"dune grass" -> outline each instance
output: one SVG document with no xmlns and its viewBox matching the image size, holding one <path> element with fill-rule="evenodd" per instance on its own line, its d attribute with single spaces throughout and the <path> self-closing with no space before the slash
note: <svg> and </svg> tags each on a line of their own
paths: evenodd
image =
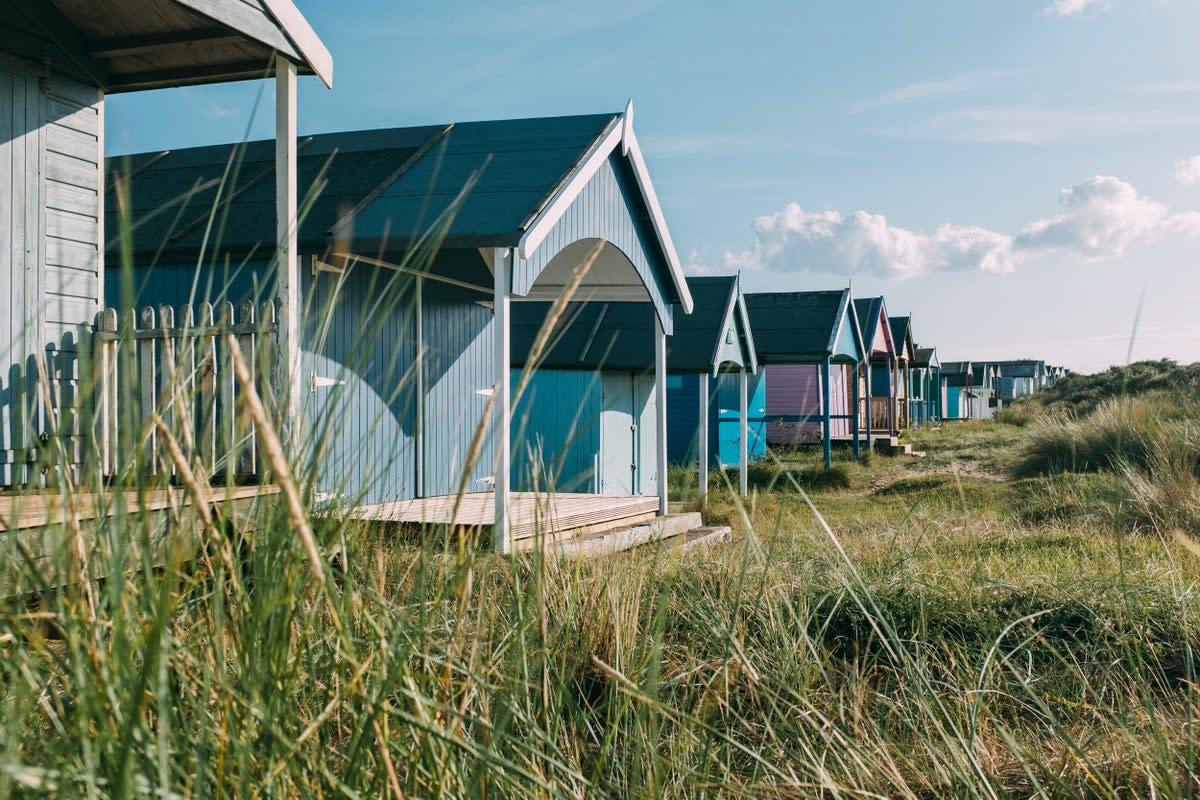
<svg viewBox="0 0 1200 800">
<path fill-rule="evenodd" d="M 1174 538 L 1124 535 L 1106 512 L 1083 514 L 1064 497 L 1093 494 L 1058 475 L 1006 482 L 956 469 L 1014 447 L 1014 428 L 992 425 L 921 432 L 928 460 L 877 459 L 856 469 L 853 487 L 779 491 L 756 487 L 745 503 L 719 485 L 709 494 L 707 516 L 736 526 L 735 542 L 680 557 L 650 549 L 582 563 L 498 557 L 460 541 L 418 542 L 330 517 L 314 520 L 318 545 L 344 540 L 354 557 L 343 580 L 320 586 L 283 509 L 266 504 L 253 536 L 238 548 L 232 574 L 218 555 L 155 569 L 113 571 L 97 588 L 94 618 L 74 589 L 0 607 L 0 793 L 26 796 L 751 797 L 1189 797 L 1196 787 L 1195 650 L 1200 632 L 1199 557 Z M 115 560 L 120 530 L 103 530 L 92 552 L 92 566 Z M 942 465 L 957 450 L 977 457 Z"/>
</svg>

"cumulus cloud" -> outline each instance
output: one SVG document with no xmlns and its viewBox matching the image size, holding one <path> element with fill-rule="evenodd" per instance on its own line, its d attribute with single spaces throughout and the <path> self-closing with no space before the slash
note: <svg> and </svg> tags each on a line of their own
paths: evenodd
<svg viewBox="0 0 1200 800">
<path fill-rule="evenodd" d="M 1045 13 L 1053 16 L 1064 17 L 1083 14 L 1092 9 L 1097 10 L 1106 9 L 1110 6 L 1108 0 L 1053 0 L 1050 6 L 1045 9 Z"/>
<path fill-rule="evenodd" d="M 1060 191 L 1060 204 L 1063 210 L 1058 216 L 1032 223 L 1013 241 L 1015 250 L 1028 252 L 1068 250 L 1094 260 L 1124 255 L 1135 247 L 1154 243 L 1169 234 L 1195 235 L 1200 232 L 1196 213 L 1173 214 L 1162 204 L 1138 194 L 1132 185 L 1115 177 L 1098 175 L 1079 185 Z"/>
<path fill-rule="evenodd" d="M 1195 156 L 1175 163 L 1175 176 L 1177 181 L 1184 184 L 1195 184 L 1200 182 L 1200 156 Z"/>
<path fill-rule="evenodd" d="M 1028 224 L 1020 234 L 1012 236 L 981 227 L 943 224 L 931 233 L 922 233 L 889 224 L 885 216 L 860 210 L 846 215 L 834 210 L 809 212 L 796 203 L 753 221 L 754 245 L 743 251 L 724 254 L 723 268 L 788 272 L 821 270 L 845 274 L 868 273 L 898 280 L 945 271 L 970 271 L 997 274 L 1009 273 L 1023 260 L 1048 252 L 1069 251 L 1091 261 L 1121 256 L 1136 247 L 1151 244 L 1169 235 L 1200 236 L 1200 212 L 1172 213 L 1162 204 L 1138 194 L 1133 186 L 1115 177 L 1098 176 L 1060 192 L 1060 214 Z"/>
<path fill-rule="evenodd" d="M 893 278 L 908 278 L 935 271 L 956 270 L 973 270 L 1002 273 L 1012 270 L 1011 238 L 982 228 L 971 226 L 942 225 L 932 234 L 922 234 L 888 224 L 884 216 L 860 210 L 845 216 L 836 211 L 808 212 L 793 202 L 777 213 L 761 217 L 754 222 L 755 242 L 752 248 L 741 253 L 726 254 L 725 267 L 784 271 L 824 269 L 847 274 L 866 272 Z"/>
</svg>

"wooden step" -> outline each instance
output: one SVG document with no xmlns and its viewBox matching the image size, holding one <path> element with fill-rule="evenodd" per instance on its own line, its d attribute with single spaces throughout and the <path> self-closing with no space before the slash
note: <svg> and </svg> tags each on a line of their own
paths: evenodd
<svg viewBox="0 0 1200 800">
<path fill-rule="evenodd" d="M 661 542 L 663 547 L 676 551 L 681 551 L 697 547 L 706 547 L 730 541 L 732 537 L 732 529 L 728 526 L 706 526 L 686 532 Z"/>
<path fill-rule="evenodd" d="M 640 546 L 673 538 L 703 527 L 701 515 L 697 512 L 687 512 L 659 517 L 641 524 L 548 543 L 546 547 L 547 552 L 566 557 L 593 557 L 618 552 Z"/>
</svg>

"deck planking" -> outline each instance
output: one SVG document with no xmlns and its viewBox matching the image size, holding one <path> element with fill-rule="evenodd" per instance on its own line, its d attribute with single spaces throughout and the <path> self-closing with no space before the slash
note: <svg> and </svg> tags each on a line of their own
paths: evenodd
<svg viewBox="0 0 1200 800">
<path fill-rule="evenodd" d="M 610 496 L 576 493 L 544 494 L 528 492 L 515 492 L 510 495 L 509 514 L 509 529 L 513 540 L 530 538 L 537 534 L 556 537 L 574 531 L 590 530 L 624 521 L 642 521 L 658 512 L 658 498 L 639 496 Z M 461 496 L 447 495 L 363 506 L 352 510 L 351 515 L 357 519 L 415 525 L 433 525 L 472 529 L 490 528 L 494 525 L 494 494 L 481 492 L 465 494 Z"/>
</svg>

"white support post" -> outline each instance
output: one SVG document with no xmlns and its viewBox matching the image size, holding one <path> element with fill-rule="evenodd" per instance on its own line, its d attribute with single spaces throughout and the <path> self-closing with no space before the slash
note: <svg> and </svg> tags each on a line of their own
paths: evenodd
<svg viewBox="0 0 1200 800">
<path fill-rule="evenodd" d="M 297 126 L 296 103 L 297 69 L 295 63 L 283 58 L 276 58 L 276 207 L 278 247 L 276 277 L 276 301 L 278 308 L 277 348 L 275 363 L 275 379 L 280 407 L 277 413 L 288 452 L 299 441 L 300 377 L 299 309 L 300 281 L 297 226 Z"/>
<path fill-rule="evenodd" d="M 494 551 L 503 554 L 511 551 L 507 513 L 509 504 L 511 455 L 510 450 L 511 400 L 510 371 L 511 367 L 510 348 L 510 289 L 511 249 L 497 248 L 493 251 L 494 291 L 494 365 L 496 380 L 493 401 L 493 433 L 496 445 L 494 480 Z"/>
<path fill-rule="evenodd" d="M 749 435 L 748 416 L 748 382 L 749 374 L 747 369 L 743 368 L 739 375 L 739 493 L 744 497 L 748 495 L 748 439 Z"/>
<path fill-rule="evenodd" d="M 698 375 L 699 392 L 698 397 L 699 422 L 697 432 L 698 456 L 698 488 L 700 497 L 704 499 L 707 495 L 709 459 L 709 376 L 705 371 Z"/>
<path fill-rule="evenodd" d="M 668 512 L 667 438 L 666 421 L 666 374 L 667 370 L 666 357 L 666 333 L 662 322 L 656 315 L 655 364 L 656 462 L 658 473 L 659 514 L 665 516 Z"/>
</svg>

